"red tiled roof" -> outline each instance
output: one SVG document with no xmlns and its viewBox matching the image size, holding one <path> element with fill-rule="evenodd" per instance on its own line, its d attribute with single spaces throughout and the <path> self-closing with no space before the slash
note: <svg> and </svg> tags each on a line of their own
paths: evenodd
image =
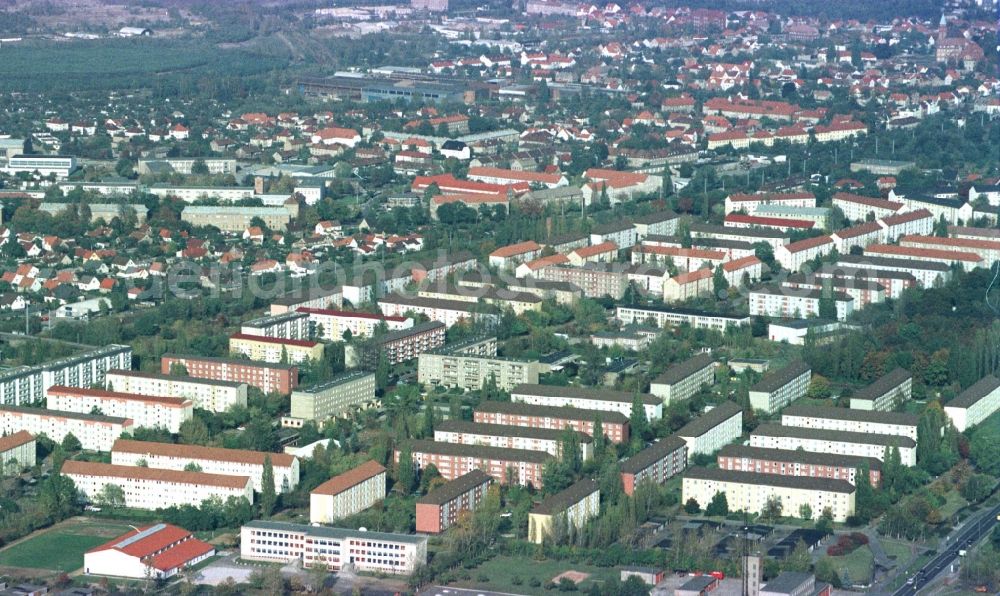
<svg viewBox="0 0 1000 596">
<path fill-rule="evenodd" d="M 643 253 L 693 258 L 700 258 L 710 260 L 722 260 L 726 258 L 726 253 L 722 251 L 718 251 L 703 249 L 672 247 L 667 247 L 655 245 L 643 245 L 636 248 L 637 251 Z"/>
<path fill-rule="evenodd" d="M 287 339 L 268 337 L 241 333 L 237 333 L 230 336 L 230 339 L 234 339 L 254 341 L 258 341 L 264 343 L 270 343 L 295 346 L 300 347 L 313 347 L 317 345 L 317 342 L 305 340 Z"/>
<path fill-rule="evenodd" d="M 766 201 L 775 202 L 795 200 L 815 199 L 815 195 L 810 192 L 797 192 L 793 193 L 760 193 L 754 194 L 736 193 L 729 195 L 728 199 L 732 202 L 755 202 Z"/>
<path fill-rule="evenodd" d="M 148 564 L 153 567 L 162 571 L 168 571 L 185 565 L 192 560 L 214 551 L 214 547 L 210 544 L 201 541 L 197 539 L 189 539 L 153 557 Z"/>
<path fill-rule="evenodd" d="M 169 524 L 165 524 L 162 529 L 132 542 L 122 547 L 114 548 L 120 543 L 149 530 L 156 526 L 146 526 L 138 529 L 134 529 L 86 552 L 91 553 L 110 549 L 114 549 L 129 555 L 137 557 L 146 557 L 192 535 L 188 530 Z"/>
<path fill-rule="evenodd" d="M 378 475 L 385 472 L 386 468 L 372 459 L 366 462 L 340 475 L 336 476 L 316 487 L 310 494 L 332 495 L 336 495 L 352 487 Z"/>
<path fill-rule="evenodd" d="M 729 213 L 725 218 L 726 222 L 744 223 L 752 225 L 781 227 L 805 229 L 811 229 L 816 226 L 814 221 L 801 220 L 773 217 L 769 217 L 746 215 L 739 213 Z"/>
<path fill-rule="evenodd" d="M 974 253 L 952 250 L 930 249 L 880 244 L 871 245 L 865 249 L 865 253 L 886 254 L 893 255 L 918 257 L 926 259 L 936 259 L 950 261 L 961 261 L 977 263 L 983 261 L 983 257 Z"/>
<path fill-rule="evenodd" d="M 889 226 L 902 224 L 920 219 L 933 218 L 933 214 L 928 209 L 919 209 L 919 210 L 901 213 L 899 213 L 882 218 L 881 220 L 885 225 Z"/>
<path fill-rule="evenodd" d="M 867 206 L 897 211 L 905 206 L 901 203 L 897 203 L 883 199 L 870 197 L 844 192 L 837 192 L 833 197 L 834 200 L 839 200 L 866 205 Z"/>
<path fill-rule="evenodd" d="M 731 272 L 761 264 L 763 263 L 759 258 L 753 255 L 744 257 L 727 262 L 722 265 L 724 271 Z"/>
<path fill-rule="evenodd" d="M 0 437 L 0 453 L 2 453 L 25 444 L 34 440 L 34 436 L 24 430 L 22 430 L 8 436 Z"/>
<path fill-rule="evenodd" d="M 255 465 L 263 465 L 266 457 L 270 456 L 273 466 L 286 467 L 293 465 L 294 456 L 283 453 L 274 453 L 237 449 L 231 449 L 215 447 L 122 439 L 117 439 L 113 445 L 112 452 L 129 453 L 143 455 L 155 455 L 187 459 L 200 459 L 241 463 Z"/>
<path fill-rule="evenodd" d="M 578 257 L 585 258 L 592 256 L 618 250 L 618 245 L 611 241 L 607 241 L 595 245 L 583 247 L 575 250 L 574 252 Z"/>
<path fill-rule="evenodd" d="M 203 485 L 239 489 L 245 489 L 251 480 L 248 476 L 240 476 L 216 474 L 201 472 L 167 470 L 136 466 L 127 466 L 75 460 L 67 460 L 63 465 L 61 473 L 68 475 L 76 474 L 81 475 L 147 480 L 170 483 Z"/>
<path fill-rule="evenodd" d="M 46 389 L 46 394 L 54 394 L 69 397 L 94 397 L 100 399 L 117 399 L 158 403 L 171 407 L 181 407 L 192 404 L 191 400 L 186 398 L 167 396 L 156 396 L 110 391 L 94 388 L 79 388 L 57 385 Z"/>
<path fill-rule="evenodd" d="M 690 272 L 682 273 L 672 278 L 676 283 L 683 285 L 683 284 L 692 283 L 708 278 L 712 277 L 713 271 L 710 269 L 705 268 Z"/>
<path fill-rule="evenodd" d="M 790 253 L 795 253 L 799 252 L 827 244 L 832 243 L 832 238 L 828 235 L 825 235 L 816 237 L 809 238 L 788 244 L 782 247 Z"/>
<path fill-rule="evenodd" d="M 489 257 L 499 257 L 504 258 L 531 252 L 541 250 L 541 246 L 536 242 L 532 240 L 526 241 L 501 247 L 490 253 Z"/>
<path fill-rule="evenodd" d="M 996 240 L 975 239 L 967 238 L 946 238 L 934 236 L 907 235 L 900 238 L 900 244 L 907 242 L 923 244 L 944 247 L 963 248 L 989 250 L 1000 250 L 1000 241 Z"/>
<path fill-rule="evenodd" d="M 882 227 L 876 222 L 872 221 L 845 229 L 840 230 L 835 233 L 836 236 L 841 239 L 852 238 L 880 231 Z"/>
</svg>

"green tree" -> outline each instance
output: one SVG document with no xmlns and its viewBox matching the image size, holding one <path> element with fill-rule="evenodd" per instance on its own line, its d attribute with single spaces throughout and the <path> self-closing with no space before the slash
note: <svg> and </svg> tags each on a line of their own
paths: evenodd
<svg viewBox="0 0 1000 596">
<path fill-rule="evenodd" d="M 724 274 L 722 266 L 721 265 L 716 267 L 713 276 L 713 289 L 714 295 L 718 298 L 724 298 L 727 294 L 729 287 L 729 283 Z"/>
<path fill-rule="evenodd" d="M 406 495 L 411 494 L 414 488 L 414 467 L 412 455 L 412 449 L 409 444 L 405 444 L 400 448 L 399 459 L 397 465 L 397 479 L 398 489 L 401 494 Z"/>
<path fill-rule="evenodd" d="M 561 447 L 561 459 L 564 466 L 573 474 L 577 473 L 582 466 L 581 447 L 580 439 L 578 433 L 571 427 L 567 425 L 562 431 L 560 443 Z"/>
<path fill-rule="evenodd" d="M 988 497 L 996 484 L 996 479 L 986 474 L 972 474 L 966 481 L 962 488 L 961 493 L 964 498 L 973 503 L 977 503 Z"/>
<path fill-rule="evenodd" d="M 645 410 L 644 405 L 638 392 L 636 392 L 633 399 L 630 416 L 630 429 L 634 436 L 644 441 L 649 431 L 649 425 Z"/>
<path fill-rule="evenodd" d="M 433 404 L 428 400 L 425 404 L 423 420 L 421 431 L 421 436 L 424 438 L 433 438 L 434 433 L 435 421 L 434 409 Z"/>
<path fill-rule="evenodd" d="M 195 416 L 181 423 L 179 430 L 179 435 L 181 443 L 192 445 L 207 445 L 210 439 L 209 429 L 203 420 L 199 416 Z"/>
<path fill-rule="evenodd" d="M 687 500 L 684 505 L 684 510 L 686 514 L 692 515 L 697 514 L 701 509 L 699 504 L 697 500 L 692 497 Z"/>
<path fill-rule="evenodd" d="M 811 568 L 812 560 L 810 552 L 804 541 L 800 540 L 793 549 L 782 565 L 782 570 L 788 572 L 808 572 Z"/>
<path fill-rule="evenodd" d="M 806 521 L 811 521 L 813 518 L 813 514 L 812 507 L 807 503 L 801 503 L 799 510 L 799 514 L 800 518 Z"/>
<path fill-rule="evenodd" d="M 708 505 L 705 510 L 705 514 L 709 516 L 726 516 L 729 512 L 728 500 L 725 492 L 721 491 L 717 491 Z"/>
<path fill-rule="evenodd" d="M 106 483 L 94 498 L 95 503 L 103 507 L 116 508 L 124 507 L 126 503 L 123 489 L 119 485 L 112 483 Z"/>
<path fill-rule="evenodd" d="M 592 430 L 593 436 L 593 444 L 594 458 L 599 461 L 603 459 L 607 444 L 607 438 L 604 433 L 603 428 L 603 424 L 600 415 L 596 415 L 594 421 Z"/>
<path fill-rule="evenodd" d="M 78 438 L 71 432 L 65 435 L 61 443 L 61 446 L 64 452 L 69 453 L 80 451 L 82 446 Z"/>
<path fill-rule="evenodd" d="M 380 391 L 384 391 L 389 384 L 390 366 L 388 359 L 383 352 L 379 352 L 377 361 L 375 374 L 377 387 Z"/>
<path fill-rule="evenodd" d="M 261 498 L 260 502 L 261 514 L 266 517 L 273 513 L 277 500 L 275 481 L 272 459 L 270 455 L 266 455 L 264 459 L 261 481 Z"/>
</svg>

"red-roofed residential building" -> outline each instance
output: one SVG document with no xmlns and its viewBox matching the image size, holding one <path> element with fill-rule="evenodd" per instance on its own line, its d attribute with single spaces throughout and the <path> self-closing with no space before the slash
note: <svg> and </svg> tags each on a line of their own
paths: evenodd
<svg viewBox="0 0 1000 596">
<path fill-rule="evenodd" d="M 568 264 L 570 259 L 565 255 L 561 254 L 557 254 L 539 258 L 525 263 L 517 267 L 515 274 L 517 278 L 531 277 L 535 276 L 537 272 L 547 267 Z"/>
<path fill-rule="evenodd" d="M 751 255 L 745 257 L 726 262 L 722 264 L 723 276 L 731 287 L 738 287 L 742 285 L 745 278 L 751 283 L 761 278 L 763 271 L 763 263 L 757 256 Z"/>
<path fill-rule="evenodd" d="M 182 423 L 193 418 L 193 402 L 186 398 L 166 396 L 151 396 L 89 388 L 77 388 L 59 385 L 53 385 L 46 390 L 46 405 L 49 410 L 87 414 L 99 409 L 105 416 L 133 419 L 136 428 L 161 428 L 177 434 Z"/>
<path fill-rule="evenodd" d="M 964 270 L 969 271 L 978 267 L 987 267 L 984 257 L 974 249 L 962 250 L 955 248 L 925 248 L 910 246 L 902 246 L 883 244 L 876 244 L 868 247 L 865 251 L 865 255 L 870 255 L 897 258 L 912 259 L 941 263 L 948 265 L 955 263 L 960 264 Z"/>
<path fill-rule="evenodd" d="M 168 524 L 160 524 L 134 529 L 102 545 L 89 550 L 84 555 L 84 573 L 88 575 L 102 575 L 140 579 L 165 579 L 173 576 L 183 569 L 197 564 L 214 555 L 216 551 L 212 545 L 197 539 L 185 529 Z"/>
<path fill-rule="evenodd" d="M 612 262 L 617 258 L 618 246 L 613 242 L 608 241 L 599 244 L 578 248 L 567 255 L 570 263 L 575 266 L 580 266 L 585 263 L 590 262 Z"/>
<path fill-rule="evenodd" d="M 775 260 L 785 268 L 793 272 L 797 271 L 806 263 L 816 258 L 830 253 L 835 247 L 833 239 L 828 234 L 803 240 L 778 247 L 775 251 Z"/>
<path fill-rule="evenodd" d="M 327 145 L 338 144 L 353 148 L 362 138 L 356 130 L 345 128 L 330 127 L 319 130 L 312 134 L 311 139 L 311 143 Z"/>
<path fill-rule="evenodd" d="M 499 248 L 489 254 L 489 264 L 494 267 L 505 269 L 512 268 L 518 264 L 523 262 L 532 260 L 540 256 L 542 248 L 538 243 L 532 240 L 528 240 Z"/>
<path fill-rule="evenodd" d="M 900 237 L 906 235 L 930 235 L 933 231 L 936 220 L 933 214 L 927 209 L 914 210 L 884 217 L 876 220 L 885 231 L 885 242 L 893 242 Z"/>
<path fill-rule="evenodd" d="M 229 336 L 229 353 L 240 354 L 252 360 L 273 363 L 287 363 L 296 364 L 309 360 L 321 360 L 323 355 L 323 344 L 306 340 L 283 339 L 239 333 Z"/>
<path fill-rule="evenodd" d="M 850 252 L 851 248 L 856 246 L 863 249 L 872 244 L 882 242 L 884 238 L 884 230 L 876 221 L 871 221 L 855 226 L 840 230 L 831 235 L 835 246 L 838 252 L 844 254 Z"/>
<path fill-rule="evenodd" d="M 438 195 L 431 198 L 429 208 L 432 219 L 439 220 L 438 211 L 443 205 L 453 203 L 460 203 L 474 210 L 478 213 L 481 207 L 485 206 L 489 208 L 502 207 L 506 210 L 510 202 L 508 195 L 504 193 L 490 195 L 476 194 L 450 194 Z"/>
<path fill-rule="evenodd" d="M 566 177 L 558 173 L 544 173 L 504 169 L 492 167 L 470 167 L 467 175 L 470 180 L 502 185 L 524 183 L 543 186 L 547 188 L 555 188 L 569 185 Z"/>
<path fill-rule="evenodd" d="M 833 205 L 841 209 L 847 219 L 853 221 L 866 221 L 871 214 L 876 219 L 896 214 L 905 206 L 901 203 L 844 192 L 837 192 L 833 198 Z"/>
<path fill-rule="evenodd" d="M 902 237 L 899 242 L 900 246 L 965 251 L 983 256 L 985 266 L 990 267 L 1000 259 L 1000 239 L 994 240 L 975 238 L 946 238 L 934 236 L 908 235 Z"/>
<path fill-rule="evenodd" d="M 815 126 L 813 131 L 815 135 L 817 142 L 829 142 L 838 141 L 858 136 L 866 135 L 868 131 L 867 125 L 859 121 L 834 122 L 828 125 L 819 125 Z"/>
<path fill-rule="evenodd" d="M 816 199 L 814 194 L 810 192 L 797 192 L 793 193 L 767 193 L 751 194 L 735 193 L 726 197 L 725 204 L 725 214 L 741 211 L 752 213 L 759 207 L 765 205 L 781 205 L 787 207 L 795 207 L 812 208 L 816 207 Z"/>
<path fill-rule="evenodd" d="M 813 221 L 774 217 L 748 215 L 740 213 L 731 213 L 725 216 L 724 223 L 725 227 L 745 228 L 764 227 L 777 229 L 782 231 L 799 230 L 812 230 L 817 224 Z"/>
<path fill-rule="evenodd" d="M 320 523 L 330 523 L 364 510 L 385 498 L 386 492 L 386 468 L 372 459 L 359 466 L 332 478 L 316 487 L 310 494 L 310 522 L 315 524 Z"/>
<path fill-rule="evenodd" d="M 663 286 L 664 302 L 679 301 L 684 301 L 708 294 L 712 291 L 713 270 L 707 268 L 677 275 L 666 280 Z"/>
<path fill-rule="evenodd" d="M 722 251 L 654 245 L 641 245 L 633 248 L 632 255 L 632 262 L 636 264 L 643 263 L 665 263 L 669 258 L 679 270 L 684 272 L 696 270 L 705 267 L 713 268 L 728 260 L 726 253 Z"/>
<path fill-rule="evenodd" d="M 441 193 L 445 195 L 485 195 L 493 197 L 524 194 L 530 190 L 530 185 L 526 182 L 521 182 L 506 184 L 492 184 L 484 182 L 457 179 L 451 174 L 442 174 L 433 176 L 416 176 L 411 186 L 411 190 L 415 192 L 422 192 L 433 185 L 437 186 Z"/>
</svg>

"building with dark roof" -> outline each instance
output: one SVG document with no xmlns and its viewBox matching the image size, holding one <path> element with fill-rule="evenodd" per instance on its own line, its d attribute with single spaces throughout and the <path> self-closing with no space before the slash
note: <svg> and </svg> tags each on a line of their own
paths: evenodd
<svg viewBox="0 0 1000 596">
<path fill-rule="evenodd" d="M 549 496 L 533 508 L 529 515 L 528 540 L 539 545 L 556 530 L 556 526 L 562 524 L 563 531 L 568 531 L 571 527 L 578 530 L 589 520 L 599 513 L 600 494 L 598 485 L 594 480 L 585 478 L 575 483 L 561 492 Z M 561 522 L 557 522 L 556 517 L 561 517 Z"/>
<path fill-rule="evenodd" d="M 446 480 L 453 480 L 475 469 L 480 469 L 488 474 L 501 484 L 542 487 L 542 470 L 546 462 L 554 459 L 548 453 L 540 451 L 451 443 L 423 440 L 412 440 L 410 444 L 412 461 L 419 470 L 432 463 Z M 401 451 L 397 448 L 393 457 L 398 460 Z"/>
<path fill-rule="evenodd" d="M 710 353 L 700 353 L 679 363 L 673 365 L 651 382 L 650 393 L 663 399 L 663 404 L 668 405 L 672 402 L 688 399 L 699 391 L 703 385 L 711 385 L 714 381 L 715 363 Z"/>
<path fill-rule="evenodd" d="M 595 410 L 613 411 L 629 417 L 636 393 L 578 386 L 560 386 L 529 384 L 522 384 L 514 387 L 511 391 L 511 401 L 547 406 L 569 406 Z M 645 410 L 647 420 L 655 420 L 661 418 L 663 405 L 661 399 L 649 394 L 638 394 L 639 399 Z"/>
<path fill-rule="evenodd" d="M 474 422 L 560 430 L 568 426 L 579 432 L 594 436 L 594 425 L 600 420 L 603 433 L 607 439 L 614 443 L 626 442 L 629 437 L 629 418 L 617 411 L 604 411 L 562 406 L 543 406 L 517 402 L 482 401 L 475 409 L 473 416 Z"/>
<path fill-rule="evenodd" d="M 907 370 L 897 367 L 864 388 L 856 392 L 851 396 L 850 409 L 883 412 L 891 412 L 898 405 L 911 398 L 912 394 L 912 374 Z"/>
<path fill-rule="evenodd" d="M 685 473 L 682 491 L 682 503 L 692 498 L 703 507 L 707 506 L 718 491 L 724 493 L 731 510 L 740 510 L 754 514 L 762 512 L 773 499 L 780 499 L 782 506 L 782 515 L 799 515 L 804 506 L 809 506 L 814 519 L 819 518 L 825 509 L 830 508 L 834 521 L 842 522 L 855 513 L 855 487 L 845 480 L 737 471 L 714 468 L 693 467 Z"/>
<path fill-rule="evenodd" d="M 801 449 L 809 451 L 877 458 L 884 462 L 887 450 L 893 447 L 898 448 L 902 465 L 916 466 L 916 441 L 902 436 L 796 427 L 773 424 L 760 424 L 750 436 L 750 446 L 790 450 Z"/>
<path fill-rule="evenodd" d="M 493 478 L 479 469 L 475 469 L 433 490 L 416 501 L 416 532 L 436 534 L 444 531 L 456 522 L 460 513 L 475 510 L 485 497 Z"/>
<path fill-rule="evenodd" d="M 664 484 L 667 480 L 683 471 L 687 464 L 687 453 L 688 445 L 685 440 L 675 435 L 670 435 L 645 448 L 626 460 L 621 465 L 621 475 L 625 493 L 631 496 L 640 483 L 648 481 L 660 485 Z"/>
<path fill-rule="evenodd" d="M 456 419 L 447 419 L 436 424 L 434 430 L 434 440 L 439 442 L 454 443 L 469 445 L 482 445 L 505 448 L 543 451 L 555 457 L 561 457 L 562 443 L 565 437 L 565 430 L 559 430 L 490 423 L 482 423 Z M 590 435 L 576 431 L 570 431 L 576 434 L 583 460 L 589 460 L 593 455 L 593 441 Z"/>
<path fill-rule="evenodd" d="M 875 458 L 795 450 L 771 449 L 734 444 L 723 447 L 717 454 L 717 462 L 720 469 L 770 474 L 828 478 L 848 481 L 854 485 L 857 470 L 864 466 L 868 467 L 870 483 L 874 486 L 880 486 L 882 462 Z"/>
<path fill-rule="evenodd" d="M 1000 410 L 1000 379 L 992 375 L 987 375 L 961 393 L 945 405 L 944 410 L 957 429 L 961 432 L 980 423 L 994 413 Z"/>
<path fill-rule="evenodd" d="M 904 436 L 916 441 L 919 416 L 915 414 L 896 412 L 870 411 L 832 407 L 793 404 L 782 411 L 782 425 L 829 430 Z"/>
<path fill-rule="evenodd" d="M 740 437 L 743 431 L 743 409 L 732 401 L 725 401 L 691 421 L 679 430 L 675 434 L 686 442 L 688 461 L 695 455 L 702 454 L 711 454 Z"/>
<path fill-rule="evenodd" d="M 749 395 L 751 406 L 756 410 L 761 410 L 768 414 L 773 414 L 793 401 L 804 396 L 808 388 L 811 378 L 811 368 L 803 360 L 796 360 L 783 368 L 770 371 L 756 384 L 750 390 Z"/>
</svg>

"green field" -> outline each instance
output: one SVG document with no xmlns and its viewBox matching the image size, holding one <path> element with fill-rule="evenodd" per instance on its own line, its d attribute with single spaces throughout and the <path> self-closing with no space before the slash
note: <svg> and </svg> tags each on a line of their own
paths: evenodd
<svg viewBox="0 0 1000 596">
<path fill-rule="evenodd" d="M 88 534 L 79 534 L 66 531 L 53 530 L 29 539 L 0 553 L 0 566 L 4 566 L 47 570 L 59 572 L 71 572 L 83 566 L 83 554 L 89 549 L 109 541 L 107 537 Z"/>
<path fill-rule="evenodd" d="M 503 592 L 530 595 L 539 595 L 552 593 L 542 588 L 545 583 L 564 571 L 571 570 L 591 575 L 577 586 L 580 592 L 588 591 L 593 583 L 602 584 L 619 575 L 616 568 L 605 568 L 567 562 L 550 560 L 538 561 L 528 558 L 520 558 L 501 556 L 492 559 L 471 571 L 471 580 L 454 582 L 456 586 L 477 588 Z M 541 585 L 533 587 L 528 584 L 532 578 L 538 579 Z M 485 581 L 481 580 L 480 576 L 489 578 Z M 515 578 L 520 578 L 520 583 L 515 583 Z"/>
</svg>

